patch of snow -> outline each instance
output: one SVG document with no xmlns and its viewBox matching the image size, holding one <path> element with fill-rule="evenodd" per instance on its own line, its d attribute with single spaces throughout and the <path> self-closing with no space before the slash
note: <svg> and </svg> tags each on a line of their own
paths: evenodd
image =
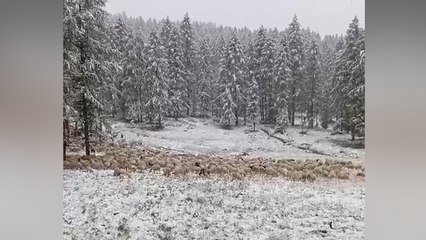
<svg viewBox="0 0 426 240">
<path fill-rule="evenodd" d="M 331 158 L 341 160 L 353 160 L 355 159 L 364 160 L 365 154 L 365 150 L 339 146 L 330 141 L 333 139 L 348 139 L 351 137 L 347 134 L 341 135 L 331 135 L 331 130 L 308 130 L 306 134 L 300 134 L 300 128 L 296 127 L 288 127 L 285 134 L 276 134 L 276 136 L 292 141 L 288 144 L 285 144 L 279 140 L 269 136 L 259 129 L 265 128 L 269 129 L 269 133 L 273 131 L 271 127 L 264 125 L 258 125 L 258 131 L 254 132 L 250 132 L 251 125 L 235 127 L 231 130 L 222 129 L 213 121 L 208 119 L 186 118 L 176 120 L 170 119 L 164 119 L 164 129 L 157 131 L 150 131 L 146 125 L 127 124 L 122 122 L 114 122 L 112 125 L 114 131 L 118 131 L 122 133 L 127 142 L 135 142 L 145 147 L 150 147 L 164 149 L 174 152 L 181 153 L 206 154 L 225 155 L 247 153 L 251 156 L 259 157 L 274 158 L 315 159 L 322 159 Z"/>
</svg>

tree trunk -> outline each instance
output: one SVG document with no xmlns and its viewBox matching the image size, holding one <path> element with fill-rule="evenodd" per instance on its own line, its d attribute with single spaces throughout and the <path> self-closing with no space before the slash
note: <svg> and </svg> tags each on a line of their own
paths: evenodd
<svg viewBox="0 0 426 240">
<path fill-rule="evenodd" d="M 314 124 L 313 104 L 312 100 L 309 105 L 308 118 L 309 121 L 308 126 L 309 128 L 313 128 Z"/>
<path fill-rule="evenodd" d="M 90 151 L 89 132 L 89 125 L 88 110 L 87 101 L 84 95 L 83 96 L 83 115 L 84 131 L 85 149 L 86 155 L 90 155 Z"/>
<path fill-rule="evenodd" d="M 63 128 L 63 161 L 65 161 L 66 153 L 67 140 L 66 140 L 68 136 L 67 135 L 65 130 L 67 126 L 67 123 L 65 119 L 64 118 L 63 125 L 64 125 Z"/>
<path fill-rule="evenodd" d="M 74 136 L 77 137 L 78 135 L 78 121 L 75 121 L 74 132 Z"/>
<path fill-rule="evenodd" d="M 351 138 L 352 136 L 351 140 L 354 141 L 355 139 L 355 129 L 354 125 L 351 129 Z"/>
<path fill-rule="evenodd" d="M 67 141 L 69 140 L 70 130 L 69 124 L 69 120 L 65 119 L 64 120 L 64 132 L 65 136 L 64 136 Z M 65 131 L 66 129 L 66 133 Z"/>
<path fill-rule="evenodd" d="M 246 114 L 247 116 L 247 111 L 245 107 L 244 112 L 244 125 L 246 125 L 247 121 L 247 117 Z"/>
<path fill-rule="evenodd" d="M 292 86 L 291 93 L 291 108 L 290 106 L 291 110 L 291 126 L 294 126 L 295 122 L 295 92 L 296 90 L 294 86 Z"/>
</svg>

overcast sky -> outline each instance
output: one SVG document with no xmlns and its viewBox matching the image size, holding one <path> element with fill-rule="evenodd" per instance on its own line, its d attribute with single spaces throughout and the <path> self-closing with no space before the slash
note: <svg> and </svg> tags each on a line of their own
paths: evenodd
<svg viewBox="0 0 426 240">
<path fill-rule="evenodd" d="M 108 0 L 106 10 L 111 13 L 117 13 L 126 12 L 127 16 L 131 16 L 136 17 L 140 16 L 145 19 L 151 18 L 162 19 L 168 16 L 173 20 L 181 20 L 187 11 L 193 20 L 215 23 L 219 25 L 241 27 L 245 26 L 251 29 L 257 29 L 262 23 L 265 27 L 272 28 L 276 27 L 280 30 L 286 28 L 291 21 L 294 14 L 297 14 L 299 20 L 303 28 L 309 28 L 319 33 L 323 36 L 326 34 L 344 34 L 349 24 L 356 14 L 358 18 L 361 26 L 364 27 L 365 17 L 365 0 Z"/>
</svg>

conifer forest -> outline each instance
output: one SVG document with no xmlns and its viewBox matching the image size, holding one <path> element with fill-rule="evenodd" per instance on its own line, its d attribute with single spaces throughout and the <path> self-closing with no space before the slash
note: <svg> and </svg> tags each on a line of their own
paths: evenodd
<svg viewBox="0 0 426 240">
<path fill-rule="evenodd" d="M 355 15 L 347 25 L 346 33 L 325 35 L 302 25 L 297 13 L 272 29 L 260 24 L 256 29 L 221 25 L 192 19 L 190 11 L 182 15 L 181 19 L 134 17 L 124 13 L 110 13 L 105 10 L 107 0 L 64 0 L 63 13 L 63 151 L 64 173 L 64 239 L 317 239 L 364 239 L 365 115 L 365 31 Z"/>
</svg>

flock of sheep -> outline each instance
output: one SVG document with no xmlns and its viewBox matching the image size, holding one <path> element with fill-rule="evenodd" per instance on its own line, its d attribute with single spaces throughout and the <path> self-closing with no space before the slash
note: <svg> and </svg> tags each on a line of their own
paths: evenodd
<svg viewBox="0 0 426 240">
<path fill-rule="evenodd" d="M 350 161 L 322 160 L 300 160 L 288 159 L 278 160 L 259 158 L 250 158 L 246 156 L 232 156 L 224 157 L 216 156 L 183 154 L 185 155 L 173 154 L 163 151 L 147 149 L 135 149 L 134 148 L 105 148 L 104 154 L 96 156 L 92 155 L 88 156 L 68 155 L 64 161 L 64 168 L 92 171 L 93 169 L 100 170 L 113 169 L 115 176 L 129 176 L 129 172 L 134 171 L 146 171 L 158 173 L 168 176 L 197 176 L 208 177 L 213 175 L 235 180 L 240 180 L 257 176 L 270 177 L 282 177 L 297 181 L 315 181 L 321 179 L 348 179 L 361 178 L 365 177 L 365 169 L 362 163 L 354 163 Z"/>
</svg>

